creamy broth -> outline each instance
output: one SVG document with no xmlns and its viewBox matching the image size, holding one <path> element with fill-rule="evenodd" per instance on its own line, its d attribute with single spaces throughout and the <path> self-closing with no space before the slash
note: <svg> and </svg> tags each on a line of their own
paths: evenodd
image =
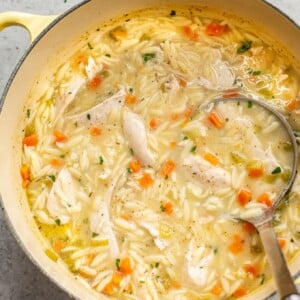
<svg viewBox="0 0 300 300">
<path fill-rule="evenodd" d="M 299 108 L 299 79 L 288 61 L 257 36 L 234 25 L 230 21 L 204 18 L 197 11 L 160 9 L 141 12 L 90 31 L 84 38 L 85 43 L 71 52 L 70 59 L 60 66 L 49 85 L 51 86 L 38 101 L 29 101 L 26 109 L 21 174 L 33 217 L 49 245 L 45 252 L 53 261 L 62 260 L 77 278 L 92 289 L 116 299 L 234 299 L 248 294 L 266 283 L 270 278 L 270 270 L 258 234 L 252 225 L 223 216 L 230 214 L 255 214 L 269 207 L 289 179 L 291 168 L 291 145 L 287 135 L 274 117 L 253 103 L 221 103 L 209 111 L 202 108 L 215 98 L 245 96 L 264 101 L 285 115 L 297 131 Z M 300 250 L 299 202 L 300 184 L 298 177 L 289 198 L 276 212 L 274 223 L 279 242 L 288 261 Z"/>
</svg>

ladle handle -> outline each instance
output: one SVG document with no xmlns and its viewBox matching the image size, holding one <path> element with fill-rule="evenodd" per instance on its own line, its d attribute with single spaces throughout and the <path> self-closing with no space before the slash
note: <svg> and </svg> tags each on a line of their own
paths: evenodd
<svg viewBox="0 0 300 300">
<path fill-rule="evenodd" d="M 268 221 L 262 225 L 258 226 L 257 230 L 258 229 L 263 246 L 267 255 L 274 279 L 278 290 L 279 299 L 292 300 L 300 299 L 298 292 L 290 273 L 285 260 L 282 252 L 280 248 L 272 225 L 272 221 Z"/>
</svg>

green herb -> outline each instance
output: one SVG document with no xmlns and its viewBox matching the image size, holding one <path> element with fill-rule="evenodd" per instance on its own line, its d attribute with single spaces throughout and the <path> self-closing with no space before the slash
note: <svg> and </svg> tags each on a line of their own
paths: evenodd
<svg viewBox="0 0 300 300">
<path fill-rule="evenodd" d="M 54 183 L 56 180 L 56 179 L 55 175 L 49 175 L 49 177 Z"/>
<path fill-rule="evenodd" d="M 64 3 L 67 3 L 67 0 L 64 0 Z"/>
<path fill-rule="evenodd" d="M 261 71 L 254 71 L 253 70 L 252 75 L 255 75 L 256 76 L 261 74 Z"/>
<path fill-rule="evenodd" d="M 162 205 L 160 205 L 160 208 L 162 212 L 165 212 L 166 210 L 166 208 Z"/>
<path fill-rule="evenodd" d="M 186 136 L 184 136 L 183 140 L 188 140 L 188 137 Z"/>
<path fill-rule="evenodd" d="M 252 41 L 246 41 L 242 42 L 241 46 L 237 49 L 237 53 L 240 54 L 244 53 L 250 49 L 252 45 Z"/>
<path fill-rule="evenodd" d="M 155 53 L 147 53 L 142 55 L 144 62 L 147 62 L 155 58 L 156 54 L 155 56 Z"/>
<path fill-rule="evenodd" d="M 238 100 L 237 105 L 240 106 L 240 101 L 239 102 Z"/>
<path fill-rule="evenodd" d="M 134 155 L 134 152 L 132 148 L 129 149 L 129 150 L 132 156 Z"/>
<path fill-rule="evenodd" d="M 278 174 L 282 172 L 281 168 L 279 166 L 275 168 L 271 173 L 274 175 L 274 174 Z"/>
<path fill-rule="evenodd" d="M 86 116 L 89 121 L 91 119 L 91 115 L 90 114 L 86 114 L 88 115 Z"/>
<path fill-rule="evenodd" d="M 213 251 L 215 255 L 217 254 L 218 250 L 218 248 L 214 248 Z"/>
<path fill-rule="evenodd" d="M 107 54 L 104 55 L 107 57 L 111 57 L 111 55 L 107 53 Z"/>
<path fill-rule="evenodd" d="M 195 153 L 197 148 L 197 146 L 193 146 L 190 151 L 190 152 Z"/>
<path fill-rule="evenodd" d="M 261 276 L 260 285 L 263 285 L 265 281 L 265 276 L 263 273 Z"/>
<path fill-rule="evenodd" d="M 29 110 L 28 108 L 26 114 L 27 118 L 30 118 L 31 112 L 30 108 Z"/>
<path fill-rule="evenodd" d="M 60 219 L 56 219 L 55 222 L 59 227 L 61 224 L 61 223 Z"/>
<path fill-rule="evenodd" d="M 171 16 L 176 16 L 176 11 L 175 10 L 171 10 L 170 15 Z"/>
<path fill-rule="evenodd" d="M 146 282 L 142 280 L 140 281 L 138 282 L 140 283 L 144 283 Z"/>
<path fill-rule="evenodd" d="M 129 88 L 129 92 L 132 93 L 133 93 L 133 88 L 131 88 L 133 87 Z"/>
<path fill-rule="evenodd" d="M 100 234 L 98 234 L 94 232 L 93 231 L 92 236 L 93 238 L 98 236 Z"/>
<path fill-rule="evenodd" d="M 118 258 L 115 260 L 115 264 L 118 270 L 120 269 L 120 259 Z"/>
<path fill-rule="evenodd" d="M 58 156 L 63 159 L 64 157 L 65 159 L 65 154 L 61 154 L 63 155 Z"/>
<path fill-rule="evenodd" d="M 127 173 L 130 174 L 132 173 L 131 168 L 127 168 Z"/>
<path fill-rule="evenodd" d="M 253 104 L 253 102 L 252 101 L 248 101 L 248 108 L 252 108 Z"/>
<path fill-rule="evenodd" d="M 237 83 L 237 79 L 235 79 L 233 83 L 233 85 L 236 85 Z"/>
<path fill-rule="evenodd" d="M 161 263 L 157 262 L 156 261 L 155 268 L 158 268 L 160 264 Z"/>
<path fill-rule="evenodd" d="M 103 157 L 101 156 L 99 156 L 99 163 L 101 166 L 104 162 Z"/>
<path fill-rule="evenodd" d="M 92 45 L 88 42 L 87 44 L 90 50 L 94 49 L 93 48 Z"/>
</svg>

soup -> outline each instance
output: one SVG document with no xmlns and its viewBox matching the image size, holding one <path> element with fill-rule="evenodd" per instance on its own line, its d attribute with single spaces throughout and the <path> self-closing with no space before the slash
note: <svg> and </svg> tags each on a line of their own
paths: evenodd
<svg viewBox="0 0 300 300">
<path fill-rule="evenodd" d="M 83 36 L 74 49 L 70 49 L 70 58 L 56 70 L 43 96 L 35 102 L 30 98 L 26 107 L 21 174 L 30 207 L 39 229 L 49 246 L 44 252 L 54 261 L 63 261 L 67 267 L 82 283 L 99 292 L 116 299 L 228 299 L 245 296 L 270 280 L 270 270 L 258 234 L 252 224 L 225 217 L 228 213 L 251 214 L 267 209 L 289 178 L 291 144 L 275 119 L 251 103 L 218 107 L 218 112 L 201 109 L 215 98 L 245 96 L 266 102 L 289 118 L 296 131 L 299 127 L 297 116 L 299 105 L 299 78 L 289 62 L 272 47 L 257 36 L 236 26 L 228 20 L 203 18 L 197 10 L 174 9 L 145 10 L 102 25 Z M 299 251 L 300 237 L 299 177 L 285 204 L 277 210 L 274 221 L 279 243 L 287 259 L 291 259 Z"/>
</svg>

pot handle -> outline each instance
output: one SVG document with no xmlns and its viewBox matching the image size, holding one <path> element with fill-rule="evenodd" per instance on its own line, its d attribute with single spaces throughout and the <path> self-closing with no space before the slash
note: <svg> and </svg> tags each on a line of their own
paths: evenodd
<svg viewBox="0 0 300 300">
<path fill-rule="evenodd" d="M 33 41 L 53 20 L 57 18 L 57 16 L 55 15 L 48 16 L 28 14 L 28 13 L 17 12 L 11 11 L 12 12 L 8 12 L 0 13 L 0 31 L 10 26 L 21 26 L 23 27 L 29 32 L 31 41 Z"/>
</svg>

